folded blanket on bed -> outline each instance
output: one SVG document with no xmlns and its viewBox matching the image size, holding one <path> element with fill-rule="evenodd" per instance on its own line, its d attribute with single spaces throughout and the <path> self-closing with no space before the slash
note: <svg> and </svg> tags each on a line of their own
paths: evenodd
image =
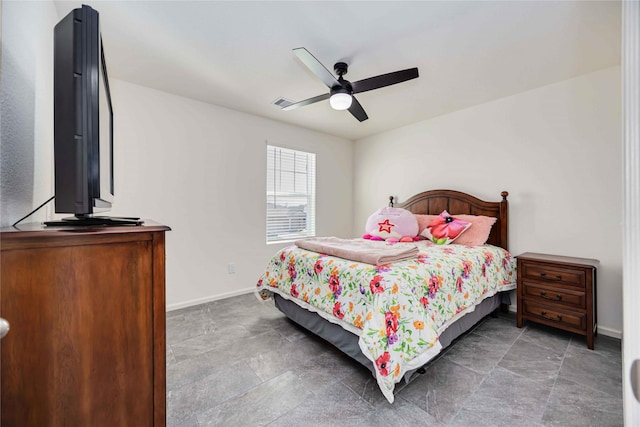
<svg viewBox="0 0 640 427">
<path fill-rule="evenodd" d="M 418 248 L 414 245 L 409 245 L 402 243 L 396 244 L 392 246 L 387 243 L 383 242 L 370 241 L 361 239 L 343 239 L 335 237 L 317 237 L 296 241 L 295 244 L 300 248 L 345 259 L 376 265 L 381 265 L 411 259 L 417 257 L 418 253 Z"/>
</svg>

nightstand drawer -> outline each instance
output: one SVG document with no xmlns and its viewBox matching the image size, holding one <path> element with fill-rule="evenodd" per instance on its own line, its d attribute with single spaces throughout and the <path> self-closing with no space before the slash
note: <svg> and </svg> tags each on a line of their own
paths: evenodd
<svg viewBox="0 0 640 427">
<path fill-rule="evenodd" d="M 524 316 L 529 319 L 538 322 L 554 326 L 559 326 L 565 329 L 582 331 L 586 330 L 586 313 L 576 313 L 560 310 L 556 310 L 542 304 L 538 304 L 527 301 L 523 301 Z"/>
<path fill-rule="evenodd" d="M 523 282 L 523 297 L 532 300 L 537 300 L 541 303 L 552 303 L 578 309 L 584 309 L 586 305 L 586 297 L 585 292 L 581 291 L 558 287 L 544 285 L 539 283 L 524 281 Z"/>
<path fill-rule="evenodd" d="M 521 265 L 523 270 L 521 275 L 525 279 L 529 279 L 534 280 L 539 283 L 555 283 L 562 286 L 566 285 L 584 288 L 585 286 L 585 274 L 584 270 L 578 269 L 573 269 L 558 267 L 554 267 L 546 265 L 542 265 L 523 262 Z"/>
</svg>

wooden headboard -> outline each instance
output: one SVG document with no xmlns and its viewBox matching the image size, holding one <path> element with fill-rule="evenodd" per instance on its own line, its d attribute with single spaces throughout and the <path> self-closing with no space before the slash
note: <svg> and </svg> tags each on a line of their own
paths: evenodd
<svg viewBox="0 0 640 427">
<path fill-rule="evenodd" d="M 447 210 L 451 215 L 460 214 L 480 215 L 492 217 L 498 218 L 491 230 L 487 243 L 507 249 L 508 249 L 508 204 L 507 200 L 508 192 L 504 190 L 501 194 L 502 200 L 498 202 L 490 202 L 481 200 L 471 195 L 462 192 L 451 190 L 433 190 L 420 193 L 413 196 L 404 202 L 395 204 L 396 207 L 400 207 L 408 210 L 415 214 L 426 214 L 439 215 L 443 210 Z M 390 196 L 390 205 L 393 205 L 393 196 Z"/>
</svg>

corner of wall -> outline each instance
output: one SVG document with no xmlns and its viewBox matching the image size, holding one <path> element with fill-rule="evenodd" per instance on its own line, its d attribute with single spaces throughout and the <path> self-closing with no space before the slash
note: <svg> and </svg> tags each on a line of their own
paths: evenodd
<svg viewBox="0 0 640 427">
<path fill-rule="evenodd" d="M 58 19 L 54 3 L 49 2 L 2 2 L 0 17 L 2 24 L 2 48 L 0 68 L 0 155 L 0 226 L 7 226 L 32 210 L 52 194 L 53 101 L 52 96 L 53 51 L 52 30 Z M 44 212 L 38 212 L 31 220 L 43 219 Z"/>
</svg>

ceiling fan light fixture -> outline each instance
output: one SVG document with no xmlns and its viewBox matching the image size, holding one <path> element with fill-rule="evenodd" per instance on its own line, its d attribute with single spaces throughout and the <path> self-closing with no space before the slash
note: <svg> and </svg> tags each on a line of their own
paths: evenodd
<svg viewBox="0 0 640 427">
<path fill-rule="evenodd" d="M 332 94 L 329 101 L 332 108 L 336 110 L 347 110 L 351 106 L 352 102 L 352 97 L 346 90 L 342 89 L 343 90 L 338 90 Z"/>
</svg>

